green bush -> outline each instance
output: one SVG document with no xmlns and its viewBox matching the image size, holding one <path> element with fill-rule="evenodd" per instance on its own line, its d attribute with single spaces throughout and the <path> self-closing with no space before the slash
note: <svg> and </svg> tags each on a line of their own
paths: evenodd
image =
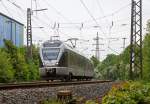
<svg viewBox="0 0 150 104">
<path fill-rule="evenodd" d="M 14 78 L 14 70 L 12 65 L 10 61 L 10 58 L 6 57 L 8 56 L 7 53 L 3 52 L 5 51 L 0 50 L 0 82 L 4 83 L 5 82 L 9 82 L 13 80 Z"/>
<path fill-rule="evenodd" d="M 28 61 L 28 65 L 29 73 L 29 79 L 32 80 L 36 80 L 40 78 L 39 71 L 39 67 L 32 61 Z"/>
<path fill-rule="evenodd" d="M 113 87 L 111 91 L 103 98 L 102 104 L 137 104 L 141 103 L 142 104 L 146 104 L 141 102 L 148 102 L 149 99 L 148 99 L 150 96 L 150 86 L 147 84 L 143 85 L 142 83 L 136 82 L 132 83 L 134 82 L 130 83 L 132 82 L 129 82 L 125 83 L 122 87 L 118 88 Z"/>
<path fill-rule="evenodd" d="M 33 46 L 33 59 L 28 59 L 24 57 L 28 57 L 26 55 L 26 50 L 27 48 L 26 47 L 22 47 L 18 49 L 19 53 L 22 53 L 20 54 L 24 56 L 23 60 L 24 59 L 27 59 L 25 61 L 26 65 L 27 63 L 28 73 L 27 72 L 29 80 L 38 80 L 40 78 L 39 71 L 39 51 L 38 53 L 39 49 Z"/>
<path fill-rule="evenodd" d="M 18 52 L 16 61 L 15 66 L 15 79 L 18 81 L 28 81 L 29 79 L 29 72 L 28 65 L 26 64 L 24 56 L 21 54 L 19 53 Z"/>
<path fill-rule="evenodd" d="M 19 48 L 15 46 L 14 46 L 12 42 L 8 40 L 4 40 L 5 45 L 2 49 L 1 47 L 0 56 L 1 60 L 0 61 L 0 82 L 4 82 L 17 81 L 28 81 L 35 80 L 39 79 L 40 75 L 39 77 L 39 63 L 38 61 L 39 59 L 38 54 L 39 56 L 38 49 L 34 47 L 34 52 L 33 59 L 31 60 L 27 60 L 25 52 L 26 48 L 27 47 L 19 47 Z"/>
</svg>

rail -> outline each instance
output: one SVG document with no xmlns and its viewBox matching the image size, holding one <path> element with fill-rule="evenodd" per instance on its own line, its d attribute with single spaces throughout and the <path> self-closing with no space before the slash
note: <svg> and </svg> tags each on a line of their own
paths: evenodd
<svg viewBox="0 0 150 104">
<path fill-rule="evenodd" d="M 8 84 L 1 83 L 0 86 L 0 90 L 11 89 L 26 88 L 31 88 L 46 87 L 54 87 L 63 86 L 76 85 L 89 84 L 104 83 L 108 83 L 113 81 L 105 80 L 99 80 L 97 81 L 80 81 L 66 82 L 54 82 L 56 81 L 52 82 L 31 82 L 17 83 L 6 83 Z"/>
</svg>

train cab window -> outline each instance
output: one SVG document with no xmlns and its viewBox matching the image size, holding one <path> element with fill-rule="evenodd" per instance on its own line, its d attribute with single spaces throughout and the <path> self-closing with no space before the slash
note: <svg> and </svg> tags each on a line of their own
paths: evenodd
<svg viewBox="0 0 150 104">
<path fill-rule="evenodd" d="M 43 46 L 44 47 L 58 47 L 62 44 L 59 42 L 52 43 L 46 42 L 48 43 L 44 43 Z"/>
<path fill-rule="evenodd" d="M 44 48 L 43 50 L 42 48 L 43 59 L 46 60 L 56 60 L 59 54 L 60 49 L 58 48 Z"/>
</svg>

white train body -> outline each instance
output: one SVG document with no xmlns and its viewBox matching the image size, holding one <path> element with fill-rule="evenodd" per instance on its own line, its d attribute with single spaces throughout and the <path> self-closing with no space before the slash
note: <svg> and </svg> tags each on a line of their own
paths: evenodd
<svg viewBox="0 0 150 104">
<path fill-rule="evenodd" d="M 93 65 L 92 65 L 90 60 L 84 56 L 72 49 L 71 47 L 64 43 L 60 41 L 47 41 L 42 44 L 40 48 L 40 56 L 42 65 L 41 66 L 40 71 L 41 77 L 48 80 L 59 79 L 90 79 L 93 77 L 94 71 Z"/>
</svg>

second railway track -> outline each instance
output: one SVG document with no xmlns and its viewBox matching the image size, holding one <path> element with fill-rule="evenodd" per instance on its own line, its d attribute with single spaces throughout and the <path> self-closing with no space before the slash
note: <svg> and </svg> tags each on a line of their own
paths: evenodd
<svg viewBox="0 0 150 104">
<path fill-rule="evenodd" d="M 12 83 L 4 84 L 0 84 L 0 90 L 12 89 L 27 88 L 33 88 L 36 87 L 34 88 L 41 87 L 52 87 L 65 86 L 74 85 L 89 84 L 104 83 L 108 83 L 112 81 L 106 80 L 99 80 L 97 81 L 80 81 L 66 82 L 32 82 L 18 83 Z"/>
</svg>

